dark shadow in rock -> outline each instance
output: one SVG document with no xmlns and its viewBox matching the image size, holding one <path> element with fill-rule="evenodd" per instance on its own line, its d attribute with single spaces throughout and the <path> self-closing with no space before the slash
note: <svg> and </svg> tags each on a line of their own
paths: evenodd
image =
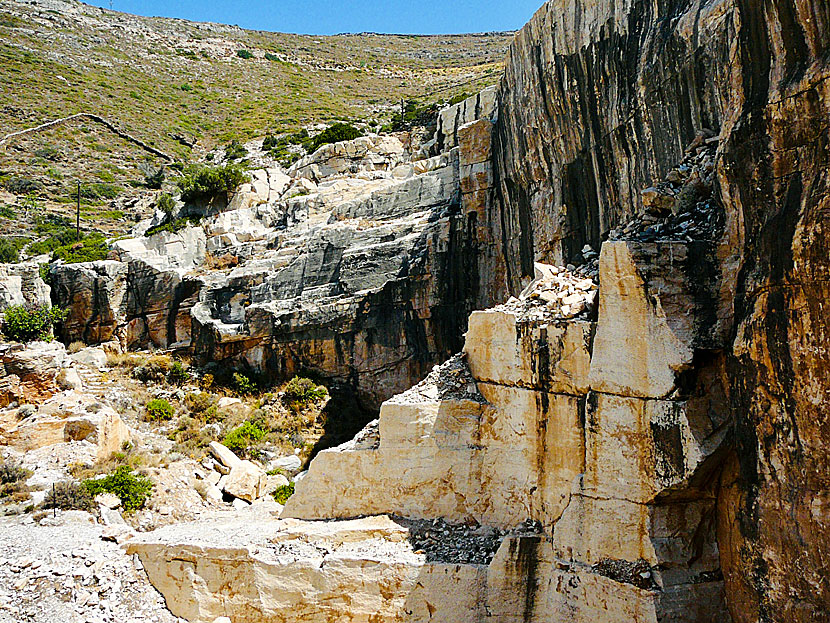
<svg viewBox="0 0 830 623">
<path fill-rule="evenodd" d="M 311 461 L 320 451 L 337 446 L 352 439 L 369 423 L 378 417 L 379 411 L 365 406 L 360 400 L 358 395 L 351 386 L 343 384 L 332 384 L 328 387 L 330 399 L 322 413 L 324 432 L 313 448 L 304 467 L 305 470 Z"/>
</svg>

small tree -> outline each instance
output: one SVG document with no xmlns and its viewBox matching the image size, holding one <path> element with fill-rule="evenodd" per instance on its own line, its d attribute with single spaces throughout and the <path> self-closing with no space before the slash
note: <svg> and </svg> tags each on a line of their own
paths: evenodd
<svg viewBox="0 0 830 623">
<path fill-rule="evenodd" d="M 353 140 L 363 135 L 361 131 L 349 124 L 343 123 L 336 123 L 314 137 L 311 147 L 311 152 L 324 145 L 344 141 Z"/>
<path fill-rule="evenodd" d="M 165 221 L 170 221 L 172 218 L 176 208 L 176 203 L 174 198 L 168 193 L 162 193 L 156 201 L 156 207 L 165 214 Z"/>
<path fill-rule="evenodd" d="M 0 238 L 0 263 L 15 263 L 19 262 L 19 252 L 16 244 L 7 238 Z"/>
</svg>

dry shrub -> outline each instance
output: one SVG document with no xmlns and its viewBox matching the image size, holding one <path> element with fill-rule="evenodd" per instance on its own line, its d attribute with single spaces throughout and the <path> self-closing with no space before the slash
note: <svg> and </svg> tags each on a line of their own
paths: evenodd
<svg viewBox="0 0 830 623">
<path fill-rule="evenodd" d="M 77 353 L 86 348 L 86 344 L 81 341 L 74 341 L 68 345 L 67 350 L 68 354 L 73 354 Z"/>
</svg>

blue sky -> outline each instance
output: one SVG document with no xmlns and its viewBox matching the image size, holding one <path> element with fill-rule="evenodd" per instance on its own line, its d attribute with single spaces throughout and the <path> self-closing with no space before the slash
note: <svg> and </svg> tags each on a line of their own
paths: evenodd
<svg viewBox="0 0 830 623">
<path fill-rule="evenodd" d="M 316 34 L 329 34 L 365 31 L 414 34 L 439 34 L 519 29 L 542 4 L 543 0 L 293 0 L 112 0 L 112 8 L 119 11 L 149 16 L 177 17 L 197 21 L 208 21 L 239 25 L 245 28 L 285 32 Z M 109 0 L 88 2 L 97 6 L 110 8 Z"/>
</svg>

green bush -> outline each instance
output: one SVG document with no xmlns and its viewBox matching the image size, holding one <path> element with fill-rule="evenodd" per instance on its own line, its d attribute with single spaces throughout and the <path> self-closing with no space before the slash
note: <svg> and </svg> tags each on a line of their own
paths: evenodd
<svg viewBox="0 0 830 623">
<path fill-rule="evenodd" d="M 316 400 L 324 398 L 328 395 L 327 389 L 323 386 L 318 386 L 312 379 L 301 377 L 295 377 L 287 383 L 283 389 L 285 400 L 290 403 L 304 405 Z"/>
<path fill-rule="evenodd" d="M 198 224 L 200 218 L 193 216 L 173 220 L 150 228 L 145 232 L 144 236 L 151 236 L 163 232 L 175 233 L 193 224 Z"/>
<path fill-rule="evenodd" d="M 62 482 L 55 483 L 53 487 L 48 490 L 43 502 L 42 507 L 46 509 L 78 510 L 89 511 L 93 510 L 94 506 L 94 502 L 93 497 L 85 486 L 74 482 Z"/>
<path fill-rule="evenodd" d="M 273 54 L 268 52 L 266 52 L 264 56 L 266 60 L 278 62 L 281 60 L 279 56 Z"/>
<path fill-rule="evenodd" d="M 97 182 L 99 183 L 89 183 L 81 185 L 81 198 L 91 200 L 100 200 L 105 199 L 109 200 L 117 198 L 124 190 L 122 187 L 111 183 Z M 71 198 L 77 200 L 77 188 L 70 190 Z"/>
<path fill-rule="evenodd" d="M 245 49 L 241 49 L 237 51 L 237 55 L 239 58 L 246 59 L 250 59 L 254 57 L 254 54 L 248 50 Z"/>
<path fill-rule="evenodd" d="M 52 280 L 51 269 L 51 263 L 43 263 L 39 265 L 39 276 L 46 284 L 51 285 Z"/>
<path fill-rule="evenodd" d="M 202 392 L 200 393 L 190 393 L 185 396 L 185 405 L 190 412 L 195 415 L 202 415 L 216 405 L 216 400 L 214 396 L 206 392 Z"/>
<path fill-rule="evenodd" d="M 260 441 L 265 438 L 266 432 L 258 423 L 249 420 L 227 433 L 222 442 L 227 447 L 235 453 L 239 455 L 248 453 L 248 447 L 252 444 Z"/>
<path fill-rule="evenodd" d="M 146 416 L 148 420 L 155 421 L 169 421 L 174 416 L 174 408 L 167 399 L 151 399 L 146 406 Z"/>
<path fill-rule="evenodd" d="M 19 465 L 12 463 L 4 463 L 0 465 L 0 484 L 13 484 L 28 479 L 33 473 L 23 468 Z"/>
<path fill-rule="evenodd" d="M 68 314 L 68 310 L 63 310 L 57 307 L 46 306 L 27 308 L 21 305 L 7 307 L 3 314 L 2 332 L 8 339 L 21 342 L 42 341 L 49 341 L 53 339 L 52 330 L 55 325 L 65 320 Z"/>
<path fill-rule="evenodd" d="M 314 151 L 323 145 L 335 143 L 343 141 L 352 140 L 362 136 L 362 132 L 356 128 L 348 124 L 342 123 L 336 123 L 331 126 L 313 138 L 310 151 Z"/>
<path fill-rule="evenodd" d="M 239 160 L 245 158 L 248 154 L 248 150 L 241 144 L 238 141 L 234 140 L 226 146 L 225 150 L 226 160 Z"/>
<path fill-rule="evenodd" d="M 0 205 L 0 217 L 13 220 L 17 218 L 17 214 L 15 210 L 11 206 L 7 205 Z"/>
<path fill-rule="evenodd" d="M 15 263 L 19 262 L 19 250 L 17 245 L 10 239 L 3 236 L 0 240 L 0 263 Z"/>
<path fill-rule="evenodd" d="M 182 385 L 191 379 L 191 375 L 185 368 L 182 362 L 176 360 L 172 365 L 169 373 L 168 374 L 168 380 L 171 384 Z"/>
<path fill-rule="evenodd" d="M 236 393 L 242 395 L 249 395 L 257 392 L 257 385 L 246 376 L 238 373 L 233 373 L 233 388 Z"/>
<path fill-rule="evenodd" d="M 210 167 L 199 167 L 189 173 L 179 180 L 178 184 L 181 191 L 182 200 L 188 203 L 196 201 L 210 201 L 221 194 L 233 191 L 250 179 L 240 164 L 229 164 L 224 166 Z"/>
<path fill-rule="evenodd" d="M 129 466 L 121 465 L 114 472 L 102 478 L 85 480 L 83 484 L 91 496 L 106 492 L 118 496 L 125 511 L 133 511 L 141 509 L 145 504 L 153 489 L 153 484 L 150 479 L 140 475 L 133 474 Z"/>
<path fill-rule="evenodd" d="M 292 482 L 287 485 L 283 485 L 279 487 L 274 491 L 273 496 L 277 503 L 284 505 L 290 497 L 294 494 L 295 490 L 295 483 Z"/>
<path fill-rule="evenodd" d="M 42 189 L 42 184 L 35 180 L 27 178 L 21 178 L 15 177 L 6 181 L 4 185 L 8 191 L 17 195 L 23 195 L 35 192 Z"/>
<path fill-rule="evenodd" d="M 429 125 L 438 112 L 438 107 L 436 103 L 419 106 L 417 102 L 410 100 L 405 104 L 403 112 L 394 113 L 391 119 L 391 129 L 397 131 L 411 128 L 414 125 Z"/>
<path fill-rule="evenodd" d="M 31 244 L 28 250 L 30 255 L 38 255 L 52 252 L 61 247 L 72 245 L 79 242 L 75 226 L 69 219 L 53 215 L 37 216 L 35 223 L 35 233 L 43 239 Z M 96 236 L 100 238 L 101 234 L 90 234 L 90 236 Z M 87 235 L 82 233 L 81 240 Z"/>
<path fill-rule="evenodd" d="M 103 260 L 108 257 L 110 249 L 105 237 L 103 235 L 94 233 L 87 236 L 80 242 L 64 245 L 55 249 L 52 254 L 52 260 L 62 260 L 68 264 L 88 262 Z"/>
</svg>

